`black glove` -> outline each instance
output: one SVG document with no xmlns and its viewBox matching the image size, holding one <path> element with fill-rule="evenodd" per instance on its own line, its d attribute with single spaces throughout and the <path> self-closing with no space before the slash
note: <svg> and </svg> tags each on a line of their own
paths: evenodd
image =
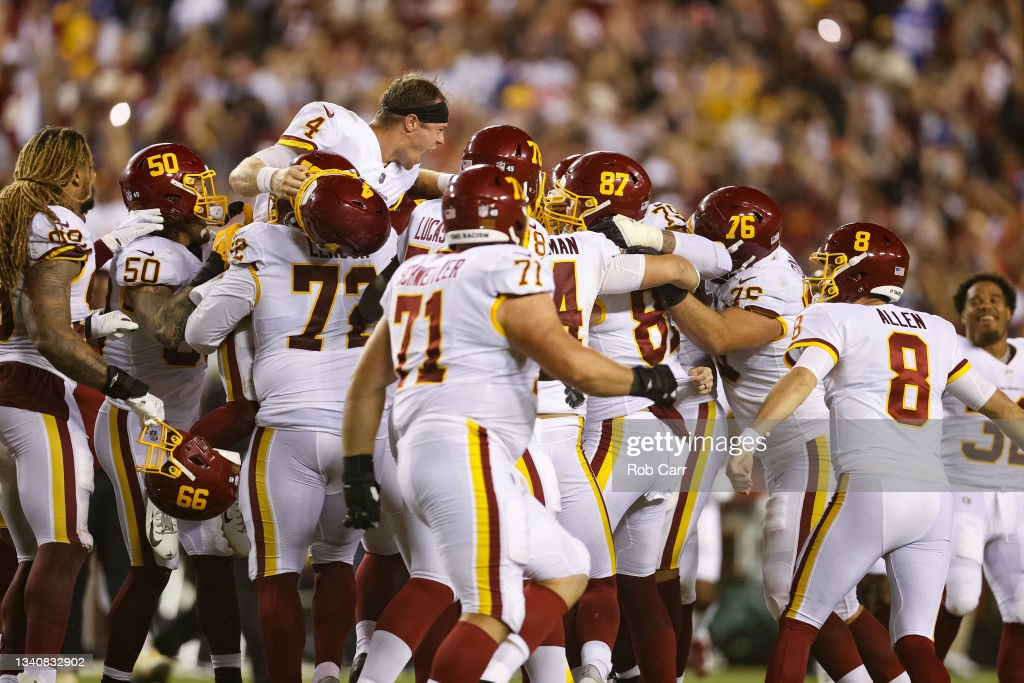
<svg viewBox="0 0 1024 683">
<path fill-rule="evenodd" d="M 361 454 L 344 458 L 344 472 L 342 477 L 344 494 L 347 511 L 343 522 L 346 527 L 364 529 L 378 526 L 380 519 L 380 491 L 378 483 L 374 479 L 373 454 Z"/>
<path fill-rule="evenodd" d="M 676 397 L 677 381 L 670 368 L 664 365 L 658 365 L 654 367 L 640 366 L 632 366 L 633 381 L 628 395 L 635 396 L 640 396 L 650 399 L 659 404 L 671 404 Z"/>
<path fill-rule="evenodd" d="M 586 395 L 570 387 L 566 386 L 564 391 L 566 404 L 571 408 L 576 409 L 583 405 L 586 399 Z"/>
<path fill-rule="evenodd" d="M 221 274 L 226 270 L 227 266 L 222 256 L 216 251 L 211 251 L 210 255 L 190 283 L 190 287 L 196 287 L 216 277 Z"/>
<path fill-rule="evenodd" d="M 654 293 L 661 301 L 665 309 L 671 308 L 685 299 L 688 295 L 690 291 L 678 287 L 672 284 L 667 283 L 653 288 Z"/>
<path fill-rule="evenodd" d="M 614 221 L 612 216 L 607 216 L 587 228 L 588 231 L 600 233 L 617 245 L 621 250 L 626 251 L 629 247 L 621 231 Z"/>
<path fill-rule="evenodd" d="M 107 380 L 101 389 L 102 393 L 115 399 L 124 400 L 148 395 L 148 385 L 136 379 L 122 369 L 109 365 L 107 369 Z"/>
<path fill-rule="evenodd" d="M 232 220 L 236 216 L 242 213 L 244 209 L 245 205 L 244 201 L 237 201 L 231 202 L 228 206 L 228 210 L 227 215 L 225 222 Z"/>
</svg>

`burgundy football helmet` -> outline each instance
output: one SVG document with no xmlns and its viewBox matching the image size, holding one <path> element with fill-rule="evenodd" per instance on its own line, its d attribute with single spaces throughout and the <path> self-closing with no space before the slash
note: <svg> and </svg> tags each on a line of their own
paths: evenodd
<svg viewBox="0 0 1024 683">
<path fill-rule="evenodd" d="M 154 426 L 144 426 L 138 442 L 148 447 L 145 465 L 137 466 L 138 471 L 144 472 L 144 485 L 149 498 L 163 512 L 179 519 L 198 521 L 214 518 L 227 510 L 237 498 L 241 464 L 239 454 L 229 451 L 219 451 L 211 447 L 205 438 L 178 431 L 164 422 Z"/>
<path fill-rule="evenodd" d="M 493 125 L 484 128 L 475 133 L 467 143 L 463 153 L 461 165 L 463 169 L 479 164 L 488 164 L 493 165 L 518 180 L 527 196 L 531 215 L 539 216 L 540 201 L 544 193 L 545 174 L 539 145 L 523 129 L 510 125 Z"/>
<path fill-rule="evenodd" d="M 415 199 L 407 193 L 402 196 L 397 205 L 391 207 L 389 215 L 391 225 L 398 235 L 403 234 L 407 228 L 413 212 L 416 207 L 425 200 L 418 198 Z"/>
<path fill-rule="evenodd" d="M 804 279 L 818 301 L 852 302 L 862 296 L 873 295 L 895 304 L 902 296 L 909 269 L 909 252 L 898 236 L 887 228 L 871 223 L 856 222 L 840 226 L 828 236 L 819 250 L 811 255 L 811 260 L 822 266 L 822 276 Z"/>
<path fill-rule="evenodd" d="M 550 178 L 552 183 L 552 187 L 559 185 L 569 166 L 581 156 L 581 154 L 577 153 L 575 154 L 571 154 L 560 161 L 555 165 L 550 174 Z"/>
<path fill-rule="evenodd" d="M 600 151 L 584 154 L 570 164 L 558 181 L 544 199 L 544 220 L 549 231 L 553 233 L 582 230 L 604 218 L 620 214 L 639 221 L 644 217 L 651 195 L 652 183 L 646 172 L 640 164 L 627 156 L 615 152 Z"/>
<path fill-rule="evenodd" d="M 186 146 L 172 143 L 160 143 L 146 147 L 131 158 L 120 176 L 119 182 L 125 204 L 131 210 L 159 208 L 165 220 L 172 224 L 199 221 L 212 225 L 223 225 L 227 217 L 227 197 L 216 193 L 214 183 L 215 171 L 208 168 L 198 154 Z"/>
<path fill-rule="evenodd" d="M 342 171 L 358 175 L 356 168 L 349 160 L 342 155 L 321 150 L 315 150 L 300 155 L 293 160 L 292 165 L 301 165 L 305 167 L 308 174 L 327 171 Z"/>
<path fill-rule="evenodd" d="M 506 243 L 524 244 L 529 235 L 529 221 L 527 201 L 523 190 L 518 180 L 496 166 L 481 164 L 464 169 L 452 182 L 443 195 L 442 202 L 446 245 L 451 248 L 472 246 L 481 244 Z"/>
<path fill-rule="evenodd" d="M 390 233 L 389 211 L 385 200 L 364 181 L 350 173 L 335 171 L 325 171 L 307 176 L 292 201 L 296 221 L 310 240 L 322 248 L 345 257 L 357 257 L 368 256 L 383 247 Z"/>
<path fill-rule="evenodd" d="M 746 186 L 727 186 L 713 191 L 703 198 L 694 212 L 687 221 L 688 231 L 725 245 L 731 255 L 734 269 L 730 275 L 739 272 L 770 255 L 780 246 L 781 228 L 781 212 L 775 202 L 761 191 Z"/>
<path fill-rule="evenodd" d="M 292 165 L 302 165 L 308 175 L 325 171 L 342 172 L 358 176 L 358 172 L 350 161 L 342 155 L 321 150 L 316 150 L 299 155 L 292 161 Z M 290 198 L 276 196 L 272 194 L 268 196 L 268 221 L 274 223 L 280 222 L 282 216 L 286 216 L 291 210 L 291 203 Z"/>
</svg>

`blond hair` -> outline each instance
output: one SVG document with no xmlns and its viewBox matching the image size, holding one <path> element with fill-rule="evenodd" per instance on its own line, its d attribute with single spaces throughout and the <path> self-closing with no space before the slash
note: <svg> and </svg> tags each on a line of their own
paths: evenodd
<svg viewBox="0 0 1024 683">
<path fill-rule="evenodd" d="M 84 135 L 76 130 L 64 127 L 43 127 L 20 150 L 14 170 L 14 181 L 0 192 L 0 258 L 0 285 L 12 291 L 18 286 L 28 257 L 28 238 L 31 222 L 36 213 L 43 212 L 52 222 L 58 219 L 48 206 L 60 205 L 64 189 L 73 179 L 78 169 L 92 160 L 92 154 Z"/>
</svg>

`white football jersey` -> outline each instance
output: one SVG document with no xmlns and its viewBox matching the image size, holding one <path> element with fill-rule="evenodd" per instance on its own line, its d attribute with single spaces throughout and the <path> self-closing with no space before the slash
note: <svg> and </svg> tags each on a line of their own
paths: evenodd
<svg viewBox="0 0 1024 683">
<path fill-rule="evenodd" d="M 352 163 L 362 179 L 380 193 L 389 207 L 397 205 L 406 191 L 413 185 L 418 176 L 419 163 L 408 169 L 393 161 L 385 166 L 377 137 L 367 123 L 353 112 L 333 103 L 315 100 L 301 107 L 276 143 L 295 149 L 297 154 L 318 150 L 339 154 Z M 269 195 L 264 193 L 259 195 L 254 204 L 254 220 L 265 221 L 268 215 Z"/>
<path fill-rule="evenodd" d="M 68 260 L 80 263 L 82 269 L 71 285 L 71 322 L 81 322 L 90 314 L 89 300 L 96 269 L 92 236 L 82 219 L 71 211 L 61 206 L 50 206 L 57 219 L 54 223 L 42 212 L 36 214 L 31 221 L 28 238 L 28 265 L 45 260 Z M 28 335 L 20 305 L 22 283 L 11 293 L 0 287 L 0 362 L 16 361 L 41 368 L 65 378 L 37 350 Z"/>
<path fill-rule="evenodd" d="M 1009 440 L 988 418 L 971 409 L 947 391 L 943 398 L 944 419 L 942 457 L 948 479 L 954 490 L 976 489 L 1014 491 L 1024 491 L 1024 453 Z M 960 336 L 961 347 L 972 368 L 994 384 L 1013 401 L 1024 401 L 1024 338 L 1012 338 L 1007 341 L 1014 351 L 1013 356 L 1006 363 Z"/>
<path fill-rule="evenodd" d="M 395 427 L 400 435 L 417 419 L 430 414 L 465 416 L 499 435 L 517 459 L 528 444 L 537 412 L 536 384 L 539 370 L 537 363 L 512 350 L 493 313 L 503 297 L 552 292 L 552 274 L 530 250 L 511 244 L 478 245 L 457 253 L 438 253 L 414 258 L 402 264 L 392 278 L 381 302 L 389 327 L 392 357 L 399 380 L 392 411 Z"/>
<path fill-rule="evenodd" d="M 103 351 L 106 362 L 126 370 L 133 376 L 149 385 L 150 392 L 163 400 L 167 423 L 179 429 L 188 429 L 199 418 L 199 406 L 206 365 L 205 357 L 183 343 L 176 349 L 168 349 L 141 331 L 107 341 Z M 135 286 L 157 285 L 169 287 L 176 293 L 188 285 L 202 265 L 201 260 L 184 245 L 161 236 L 146 235 L 115 253 L 109 264 L 111 305 L 130 315 L 132 310 L 125 300 L 126 289 Z M 126 403 L 107 398 L 121 409 L 129 409 Z"/>
<path fill-rule="evenodd" d="M 548 237 L 546 261 L 553 275 L 555 304 L 561 321 L 568 334 L 585 345 L 589 344 L 591 316 L 595 303 L 604 286 L 613 259 L 622 255 L 617 246 L 601 234 L 585 231 L 577 231 L 570 234 L 552 235 Z M 540 382 L 538 412 L 542 414 L 587 414 L 586 403 L 574 409 L 566 403 L 565 385 L 556 379 Z M 589 397 L 588 401 L 597 400 Z"/>
<path fill-rule="evenodd" d="M 253 380 L 260 407 L 256 422 L 261 426 L 291 428 L 302 427 L 340 434 L 341 416 L 350 375 L 373 327 L 363 323 L 355 309 L 364 287 L 373 281 L 394 255 L 395 237 L 393 230 L 384 248 L 367 257 L 343 258 L 317 248 L 298 227 L 255 222 L 238 231 L 232 244 L 231 269 L 248 269 L 257 283 L 257 299 L 250 314 L 255 351 Z"/>
<path fill-rule="evenodd" d="M 889 304 L 876 306 L 842 303 L 820 303 L 811 305 L 797 318 L 787 356 L 792 360 L 804 346 L 824 349 L 836 364 L 822 379 L 832 424 L 831 455 L 836 472 L 878 474 L 883 482 L 921 482 L 946 487 L 946 479 L 940 458 L 942 434 L 942 395 L 947 384 L 970 370 L 953 325 L 940 317 Z"/>
</svg>

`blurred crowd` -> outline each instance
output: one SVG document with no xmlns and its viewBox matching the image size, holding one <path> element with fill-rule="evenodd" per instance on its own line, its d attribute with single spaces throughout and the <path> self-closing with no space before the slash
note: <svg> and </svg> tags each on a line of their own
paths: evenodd
<svg viewBox="0 0 1024 683">
<path fill-rule="evenodd" d="M 976 270 L 996 271 L 1024 288 L 1024 6 L 1019 0 L 68 0 L 0 0 L 0 182 L 9 181 L 17 149 L 41 124 L 66 124 L 87 132 L 97 156 L 101 203 L 90 223 L 103 220 L 106 210 L 118 211 L 117 175 L 132 152 L 151 142 L 173 141 L 191 145 L 220 173 L 218 190 L 230 193 L 226 175 L 243 157 L 274 141 L 301 105 L 316 98 L 333 101 L 370 119 L 383 86 L 396 74 L 411 69 L 437 76 L 452 102 L 447 144 L 424 159 L 431 169 L 454 171 L 468 135 L 488 123 L 509 122 L 528 130 L 540 143 L 548 166 L 570 153 L 600 149 L 621 151 L 642 161 L 655 181 L 657 198 L 673 201 L 685 215 L 706 192 L 725 184 L 755 185 L 775 197 L 784 210 L 784 243 L 801 260 L 831 228 L 856 219 L 877 222 L 897 230 L 913 248 L 908 304 L 951 317 L 954 285 Z M 113 126 L 110 109 L 123 101 L 132 111 L 126 125 Z"/>
</svg>

